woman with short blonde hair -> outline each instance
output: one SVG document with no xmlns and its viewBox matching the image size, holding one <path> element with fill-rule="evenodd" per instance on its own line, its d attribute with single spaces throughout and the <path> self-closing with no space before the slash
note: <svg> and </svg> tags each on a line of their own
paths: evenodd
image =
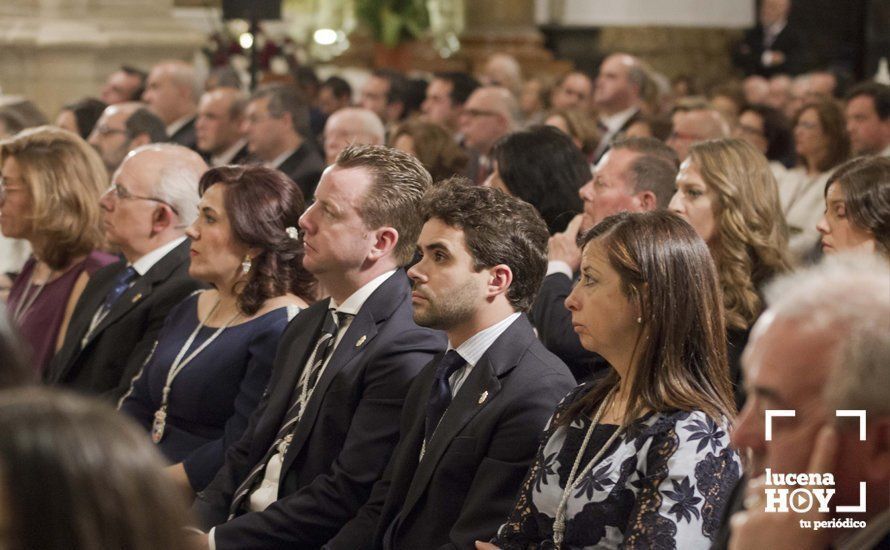
<svg viewBox="0 0 890 550">
<path fill-rule="evenodd" d="M 42 371 L 62 340 L 74 306 L 93 272 L 116 259 L 112 256 L 96 250 L 102 245 L 99 198 L 107 186 L 107 174 L 99 156 L 83 139 L 71 132 L 50 126 L 43 126 L 23 131 L 0 144 L 0 168 L 2 175 L 0 186 L 0 228 L 6 237 L 26 239 L 34 252 L 10 289 L 8 308 L 13 320 L 30 346 L 35 367 Z"/>
</svg>

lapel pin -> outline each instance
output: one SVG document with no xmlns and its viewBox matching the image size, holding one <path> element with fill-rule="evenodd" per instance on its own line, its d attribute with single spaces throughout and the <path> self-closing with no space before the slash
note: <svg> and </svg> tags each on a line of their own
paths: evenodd
<svg viewBox="0 0 890 550">
<path fill-rule="evenodd" d="M 362 335 L 358 340 L 355 345 L 356 348 L 361 347 L 366 340 L 366 336 L 364 335 Z"/>
<path fill-rule="evenodd" d="M 131 303 L 135 303 L 141 299 L 142 298 L 142 294 L 140 293 L 138 293 L 132 298 Z"/>
<path fill-rule="evenodd" d="M 478 404 L 482 404 L 487 400 L 488 396 L 489 395 L 487 390 L 480 395 L 478 402 Z"/>
</svg>

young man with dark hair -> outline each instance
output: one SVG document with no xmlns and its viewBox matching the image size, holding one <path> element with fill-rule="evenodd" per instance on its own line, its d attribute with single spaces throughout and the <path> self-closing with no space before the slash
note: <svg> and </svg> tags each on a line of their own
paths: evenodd
<svg viewBox="0 0 890 550">
<path fill-rule="evenodd" d="M 852 148 L 855 155 L 878 155 L 890 157 L 890 86 L 874 82 L 867 82 L 856 86 L 847 94 L 845 111 L 846 121 L 846 128 L 850 138 Z"/>
<path fill-rule="evenodd" d="M 407 272 L 414 283 L 412 299 L 416 323 L 447 332 L 449 349 L 427 365 L 411 386 L 401 416 L 400 439 L 383 479 L 376 483 L 368 502 L 351 522 L 325 546 L 330 549 L 472 548 L 475 540 L 489 537 L 509 513 L 517 491 L 538 448 L 539 433 L 556 405 L 575 384 L 566 366 L 540 344 L 526 315 L 546 271 L 547 227 L 532 206 L 494 189 L 469 185 L 469 181 L 451 180 L 430 191 L 423 201 L 422 216 L 425 221 L 417 246 L 421 259 Z"/>
<path fill-rule="evenodd" d="M 457 132 L 459 124 L 459 119 L 464 104 L 475 89 L 480 86 L 479 82 L 467 73 L 459 72 L 443 72 L 435 75 L 427 87 L 424 101 L 421 107 L 424 118 L 429 121 L 443 126 L 453 134 Z"/>
</svg>

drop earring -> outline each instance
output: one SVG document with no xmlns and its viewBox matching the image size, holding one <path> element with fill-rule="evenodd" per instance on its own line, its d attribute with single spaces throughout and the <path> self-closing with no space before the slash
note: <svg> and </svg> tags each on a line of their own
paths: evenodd
<svg viewBox="0 0 890 550">
<path fill-rule="evenodd" d="M 249 273 L 252 267 L 252 261 L 249 255 L 246 255 L 244 259 L 241 264 L 242 273 L 246 275 L 247 274 Z"/>
<path fill-rule="evenodd" d="M 642 320 L 641 316 L 638 316 L 636 320 L 636 321 L 638 324 L 642 324 Z"/>
</svg>

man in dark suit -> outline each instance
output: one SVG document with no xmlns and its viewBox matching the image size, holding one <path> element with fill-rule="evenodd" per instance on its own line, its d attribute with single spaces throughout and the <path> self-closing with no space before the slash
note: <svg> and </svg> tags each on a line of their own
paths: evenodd
<svg viewBox="0 0 890 550">
<path fill-rule="evenodd" d="M 243 129 L 247 139 L 249 152 L 265 165 L 283 172 L 299 185 L 307 201 L 311 200 L 324 167 L 324 162 L 310 130 L 308 105 L 305 100 L 294 87 L 277 84 L 261 88 L 252 95 L 248 104 Z"/>
<path fill-rule="evenodd" d="M 325 547 L 331 549 L 472 548 L 476 539 L 488 540 L 511 511 L 520 485 L 537 450 L 541 431 L 560 400 L 576 385 L 566 366 L 540 344 L 524 312 L 529 308 L 546 269 L 547 226 L 530 205 L 490 188 L 472 186 L 468 180 L 456 179 L 428 193 L 422 209 L 425 222 L 418 244 L 421 260 L 407 272 L 414 283 L 414 317 L 418 324 L 444 330 L 449 336 L 448 352 L 437 356 L 412 384 L 402 412 L 400 439 L 383 479 L 375 485 L 371 498 L 355 518 Z"/>
<path fill-rule="evenodd" d="M 132 378 L 147 358 L 170 309 L 200 286 L 188 276 L 189 244 L 183 230 L 196 218 L 198 199 L 197 184 L 207 166 L 197 153 L 174 144 L 150 144 L 137 149 L 126 158 L 114 175 L 111 187 L 101 199 L 104 232 L 109 243 L 120 248 L 125 259 L 100 270 L 90 279 L 74 310 L 63 345 L 44 374 L 47 382 L 116 400 L 128 390 Z"/>
<path fill-rule="evenodd" d="M 746 76 L 757 75 L 768 77 L 779 74 L 798 75 L 808 70 L 808 48 L 802 35 L 789 21 L 788 17 L 791 7 L 791 0 L 763 0 L 760 5 L 758 25 L 747 31 L 732 53 L 733 63 L 742 70 Z"/>
<path fill-rule="evenodd" d="M 195 126 L 197 147 L 200 153 L 205 156 L 210 167 L 215 167 L 233 164 L 244 164 L 251 160 L 246 140 L 241 129 L 244 121 L 244 114 L 248 97 L 236 88 L 220 87 L 203 94 L 199 102 Z"/>
<path fill-rule="evenodd" d="M 667 207 L 673 193 L 678 164 L 676 153 L 668 146 L 654 138 L 628 138 L 615 143 L 597 165 L 593 178 L 578 191 L 583 203 L 583 214 L 575 218 L 564 232 L 555 234 L 549 242 L 547 275 L 530 313 L 530 317 L 544 345 L 567 364 L 578 381 L 587 380 L 590 375 L 604 366 L 605 362 L 597 355 L 584 349 L 572 328 L 571 313 L 563 303 L 571 291 L 580 266 L 581 250 L 576 246 L 577 237 L 607 217 L 624 211 L 641 212 Z"/>
<path fill-rule="evenodd" d="M 417 326 L 412 319 L 409 282 L 402 267 L 412 260 L 421 224 L 417 209 L 424 192 L 432 184 L 429 174 L 413 156 L 379 146 L 358 146 L 347 148 L 321 178 L 315 200 L 300 219 L 305 245 L 303 264 L 331 295 L 298 315 L 282 337 L 268 390 L 251 419 L 244 437 L 227 451 L 225 464 L 211 484 L 199 495 L 194 507 L 203 527 L 213 529 L 199 541 L 217 550 L 248 548 L 317 548 L 337 533 L 367 500 L 374 482 L 380 478 L 398 438 L 398 418 L 410 383 L 435 354 L 446 348 L 444 334 Z"/>
<path fill-rule="evenodd" d="M 195 128 L 195 122 L 197 103 L 201 88 L 197 80 L 193 66 L 182 61 L 163 61 L 152 68 L 142 98 L 153 112 L 164 122 L 169 141 L 197 151 Z"/>
</svg>

